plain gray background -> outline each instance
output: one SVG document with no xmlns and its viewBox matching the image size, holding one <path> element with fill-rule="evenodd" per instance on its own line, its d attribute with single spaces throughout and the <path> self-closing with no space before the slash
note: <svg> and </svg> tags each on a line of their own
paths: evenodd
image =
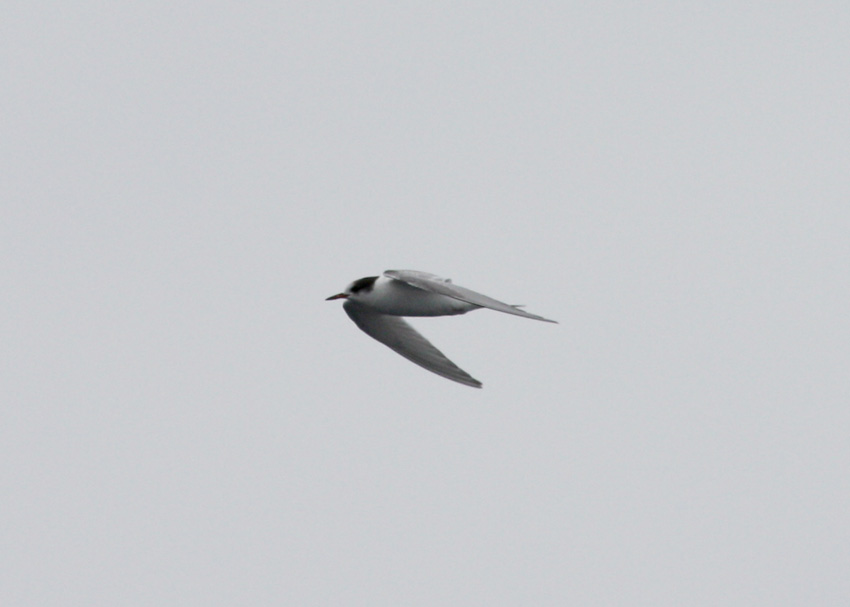
<svg viewBox="0 0 850 607">
<path fill-rule="evenodd" d="M 845 2 L 468 2 L 277 2 L 10 2 L 2 14 L 2 358 L 0 601 L 4 606 L 103 605 L 828 605 L 850 605 L 850 322 L 850 94 L 850 9 Z M 391 268 L 424 269 L 561 322 L 551 326 L 488 311 L 412 323 L 462 367 L 485 383 L 482 391 L 459 386 L 420 369 L 359 332 L 336 303 L 322 301 L 352 280 Z"/>
</svg>

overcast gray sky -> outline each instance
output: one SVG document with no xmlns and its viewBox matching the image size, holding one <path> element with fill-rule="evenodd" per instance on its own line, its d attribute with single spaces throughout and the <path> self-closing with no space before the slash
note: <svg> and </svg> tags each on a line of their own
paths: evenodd
<svg viewBox="0 0 850 607">
<path fill-rule="evenodd" d="M 0 422 L 0 604 L 18 606 L 304 605 L 605 605 L 850 605 L 850 319 L 850 9 L 846 2 L 595 2 L 277 2 L 6 2 L 1 20 L 3 177 L 0 183 L 2 418 Z M 428 373 L 360 333 L 335 302 L 322 301 L 352 280 L 390 268 L 427 270 L 562 323 L 551 326 L 489 311 L 412 323 L 485 386 L 477 391 Z"/>
</svg>

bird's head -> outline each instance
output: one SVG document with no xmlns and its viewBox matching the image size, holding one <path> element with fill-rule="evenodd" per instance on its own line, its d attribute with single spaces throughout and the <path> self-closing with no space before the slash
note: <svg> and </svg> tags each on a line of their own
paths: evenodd
<svg viewBox="0 0 850 607">
<path fill-rule="evenodd" d="M 372 290 L 375 282 L 378 278 L 377 276 L 371 276 L 358 279 L 348 285 L 344 291 L 335 295 L 330 296 L 325 300 L 347 299 L 353 296 L 355 297 L 359 294 L 367 293 Z"/>
</svg>

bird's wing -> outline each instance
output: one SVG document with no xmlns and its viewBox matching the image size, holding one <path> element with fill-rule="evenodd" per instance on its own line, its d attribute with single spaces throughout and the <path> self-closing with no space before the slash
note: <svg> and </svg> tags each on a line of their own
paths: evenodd
<svg viewBox="0 0 850 607">
<path fill-rule="evenodd" d="M 401 317 L 377 313 L 355 302 L 348 300 L 342 305 L 345 311 L 358 327 L 371 337 L 382 343 L 409 360 L 436 374 L 468 386 L 479 388 L 483 385 L 453 363 L 429 342 Z"/>
<path fill-rule="evenodd" d="M 441 278 L 429 273 L 412 270 L 389 270 L 384 272 L 384 276 L 398 280 L 423 290 L 451 297 L 468 303 L 506 313 L 537 320 L 554 323 L 558 322 L 522 310 L 518 307 L 504 303 L 487 296 L 454 284 L 450 280 Z"/>
</svg>

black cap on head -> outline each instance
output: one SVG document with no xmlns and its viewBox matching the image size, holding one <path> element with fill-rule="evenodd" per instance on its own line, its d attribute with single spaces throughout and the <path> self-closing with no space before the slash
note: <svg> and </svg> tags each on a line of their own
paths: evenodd
<svg viewBox="0 0 850 607">
<path fill-rule="evenodd" d="M 373 288 L 375 281 L 379 278 L 376 276 L 371 276 L 358 279 L 351 284 L 348 290 L 352 293 L 358 293 L 362 291 L 368 292 Z"/>
</svg>

